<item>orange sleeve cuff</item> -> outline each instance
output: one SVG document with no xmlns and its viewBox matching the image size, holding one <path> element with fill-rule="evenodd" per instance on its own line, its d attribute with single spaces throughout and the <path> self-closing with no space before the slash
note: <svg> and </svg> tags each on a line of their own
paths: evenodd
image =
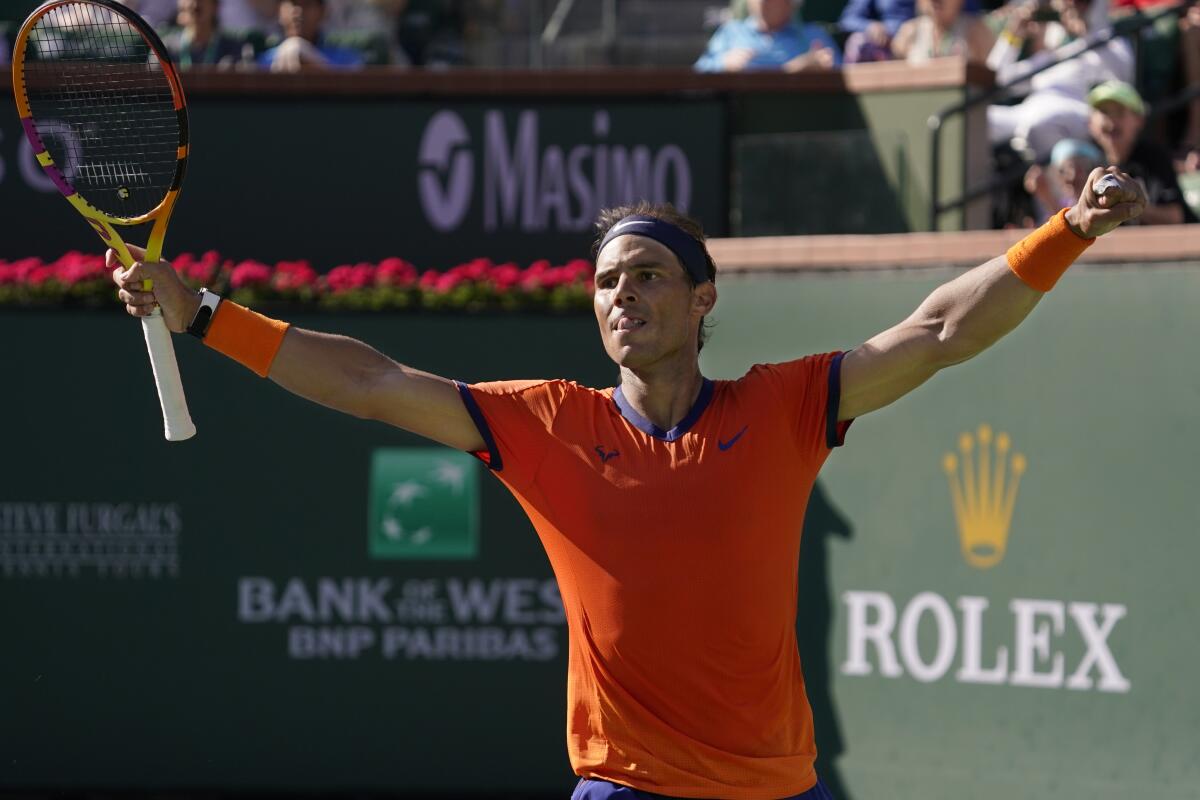
<svg viewBox="0 0 1200 800">
<path fill-rule="evenodd" d="M 288 328 L 288 323 L 269 318 L 228 300 L 223 300 L 218 307 L 203 341 L 206 345 L 238 362 L 262 377 L 267 376 Z"/>
<path fill-rule="evenodd" d="M 1066 209 L 1062 209 L 1043 225 L 1012 246 L 1007 252 L 1007 261 L 1010 269 L 1025 283 L 1033 289 L 1043 292 L 1049 292 L 1070 266 L 1096 239 L 1077 236 L 1065 222 Z"/>
</svg>

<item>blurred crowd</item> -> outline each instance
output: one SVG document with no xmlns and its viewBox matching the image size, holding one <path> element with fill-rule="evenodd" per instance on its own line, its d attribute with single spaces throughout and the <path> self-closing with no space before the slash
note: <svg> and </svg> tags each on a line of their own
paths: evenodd
<svg viewBox="0 0 1200 800">
<path fill-rule="evenodd" d="M 889 61 L 917 64 L 952 55 L 989 67 L 1008 91 L 987 109 L 988 134 L 996 164 L 995 224 L 1025 226 L 1038 223 L 1078 192 L 1092 165 L 1116 163 L 1145 183 L 1151 203 L 1143 224 L 1191 222 L 1200 203 L 1200 5 L 1194 0 L 1040 0 L 808 0 L 819 11 L 808 20 L 802 0 L 714 0 L 697 25 L 714 31 L 695 61 L 695 69 L 710 72 L 838 70 L 843 64 Z M 471 63 L 465 43 L 490 33 L 503 35 L 501 19 L 524 13 L 529 0 L 124 0 L 161 31 L 166 45 L 180 65 L 280 71 L 347 69 L 373 65 L 452 67 Z M 7 40 L 0 35 L 0 62 L 7 60 L 13 19 Z M 1125 23 L 1149 17 L 1155 22 L 1135 30 Z"/>
<path fill-rule="evenodd" d="M 184 69 L 200 65 L 222 68 L 285 71 L 352 68 L 389 65 L 434 67 L 464 65 L 463 38 L 468 29 L 465 0 L 117 0 L 137 12 L 158 30 L 173 58 Z M 9 37 L 0 36 L 0 62 L 7 61 L 11 35 L 19 18 L 9 18 L 0 10 L 0 27 L 8 22 Z M 486 7 L 488 3 L 475 0 L 474 7 Z"/>
<path fill-rule="evenodd" d="M 995 223 L 999 226 L 1033 226 L 1077 198 L 1090 171 L 1099 165 L 1116 164 L 1145 184 L 1150 204 L 1140 224 L 1195 223 L 1200 197 L 1185 195 L 1180 180 L 1200 190 L 1200 97 L 1187 98 L 1187 90 L 1200 90 L 1200 6 L 1193 5 L 1178 15 L 1166 14 L 1132 40 L 1113 27 L 1130 14 L 1155 11 L 1153 0 L 1117 0 L 1111 9 L 1107 0 L 1014 0 L 986 10 L 978 0 L 848 0 L 834 26 L 805 22 L 800 0 L 743 0 L 731 4 L 727 19 L 714 34 L 695 68 L 706 71 L 782 70 L 790 72 L 836 68 L 838 64 L 896 60 L 916 65 L 938 57 L 957 56 L 989 67 L 1009 93 L 987 109 L 988 134 L 996 162 Z M 1164 103 L 1177 96 L 1178 114 L 1151 116 L 1151 108 L 1135 83 Z"/>
</svg>

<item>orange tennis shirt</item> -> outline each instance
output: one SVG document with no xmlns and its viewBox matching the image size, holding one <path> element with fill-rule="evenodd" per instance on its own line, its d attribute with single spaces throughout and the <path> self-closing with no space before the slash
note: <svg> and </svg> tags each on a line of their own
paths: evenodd
<svg viewBox="0 0 1200 800">
<path fill-rule="evenodd" d="M 705 381 L 692 411 L 676 428 L 665 432 L 638 415 L 617 389 L 595 390 L 562 380 L 483 383 L 459 388 L 488 448 L 477 453 L 514 494 L 537 530 L 558 579 L 569 631 L 567 742 L 575 773 L 673 797 L 772 800 L 804 792 L 815 784 L 813 724 L 796 645 L 797 571 L 803 516 L 818 470 L 847 427 L 837 423 L 840 352 L 778 364 L 758 365 L 736 381 Z"/>
</svg>

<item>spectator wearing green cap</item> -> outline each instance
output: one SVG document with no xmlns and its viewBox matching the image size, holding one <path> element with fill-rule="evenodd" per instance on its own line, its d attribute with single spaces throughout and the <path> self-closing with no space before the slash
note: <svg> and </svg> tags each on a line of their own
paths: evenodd
<svg viewBox="0 0 1200 800">
<path fill-rule="evenodd" d="M 1108 81 L 1095 87 L 1087 96 L 1090 108 L 1089 131 L 1093 139 L 1103 152 L 1107 163 L 1115 164 L 1145 185 L 1148 203 L 1141 219 L 1142 224 L 1176 224 L 1197 221 L 1185 202 L 1170 155 L 1164 147 L 1141 136 L 1144 127 L 1146 110 L 1143 100 L 1131 85 L 1118 81 Z"/>
</svg>

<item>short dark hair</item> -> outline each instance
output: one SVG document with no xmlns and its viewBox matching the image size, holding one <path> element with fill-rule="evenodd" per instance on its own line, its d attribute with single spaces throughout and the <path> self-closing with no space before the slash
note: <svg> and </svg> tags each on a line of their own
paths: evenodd
<svg viewBox="0 0 1200 800">
<path fill-rule="evenodd" d="M 715 284 L 717 268 L 705 245 L 706 237 L 701 224 L 696 220 L 680 212 L 670 203 L 657 204 L 642 200 L 635 203 L 601 210 L 595 222 L 596 236 L 592 245 L 592 256 L 594 261 L 598 256 L 600 246 L 610 229 L 623 219 L 631 215 L 642 215 L 654 217 L 674 225 L 682 230 L 699 243 L 705 258 L 707 278 Z M 708 337 L 708 325 L 705 318 L 701 318 L 698 334 L 698 352 L 702 349 Z M 685 271 L 694 287 L 697 283 L 685 269 Z"/>
</svg>

